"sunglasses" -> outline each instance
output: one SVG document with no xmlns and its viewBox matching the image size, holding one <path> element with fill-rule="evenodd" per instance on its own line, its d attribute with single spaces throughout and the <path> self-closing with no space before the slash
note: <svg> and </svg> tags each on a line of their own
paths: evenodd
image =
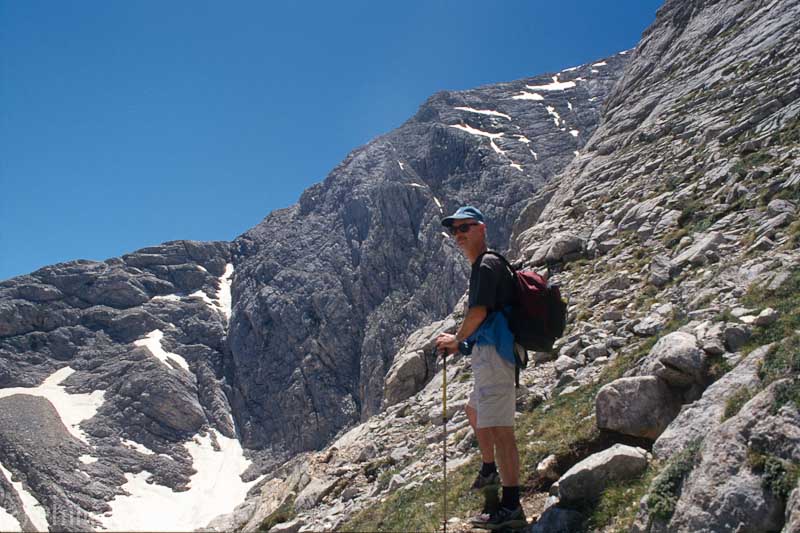
<svg viewBox="0 0 800 533">
<path fill-rule="evenodd" d="M 467 223 L 469 224 L 464 224 L 457 226 L 454 225 L 449 227 L 449 233 L 454 236 L 460 233 L 467 233 L 471 227 L 479 225 L 478 223 Z"/>
</svg>

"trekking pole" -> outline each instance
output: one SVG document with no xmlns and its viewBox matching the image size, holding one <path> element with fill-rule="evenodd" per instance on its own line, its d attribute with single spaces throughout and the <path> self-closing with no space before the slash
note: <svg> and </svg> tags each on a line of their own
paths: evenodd
<svg viewBox="0 0 800 533">
<path fill-rule="evenodd" d="M 447 355 L 447 349 L 443 350 L 442 393 L 443 413 L 442 411 L 443 429 L 443 484 L 444 488 L 443 493 L 443 532 L 447 533 L 447 365 L 446 361 Z"/>
</svg>

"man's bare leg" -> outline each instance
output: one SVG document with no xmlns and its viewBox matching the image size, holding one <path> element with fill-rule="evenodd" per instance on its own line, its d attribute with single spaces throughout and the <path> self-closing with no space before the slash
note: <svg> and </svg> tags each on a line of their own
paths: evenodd
<svg viewBox="0 0 800 533">
<path fill-rule="evenodd" d="M 490 431 L 491 437 L 495 447 L 498 459 L 498 466 L 500 473 L 501 481 L 503 486 L 519 486 L 519 456 L 513 427 L 493 427 L 484 429 Z"/>
<path fill-rule="evenodd" d="M 476 435 L 483 463 L 493 463 L 495 460 L 495 444 L 491 428 L 477 428 L 477 411 L 468 405 L 464 407 L 467 414 L 468 420 Z"/>
</svg>

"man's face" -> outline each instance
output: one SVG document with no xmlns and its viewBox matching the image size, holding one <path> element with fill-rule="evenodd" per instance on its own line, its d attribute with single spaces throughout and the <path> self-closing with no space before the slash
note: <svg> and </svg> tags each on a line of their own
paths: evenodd
<svg viewBox="0 0 800 533">
<path fill-rule="evenodd" d="M 472 219 L 455 220 L 450 228 L 450 232 L 454 237 L 457 244 L 464 251 L 480 246 L 483 242 L 484 228 L 483 224 Z"/>
</svg>

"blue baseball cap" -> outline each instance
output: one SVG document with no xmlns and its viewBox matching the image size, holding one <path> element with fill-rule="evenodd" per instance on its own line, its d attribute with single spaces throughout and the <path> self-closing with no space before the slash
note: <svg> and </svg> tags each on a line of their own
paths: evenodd
<svg viewBox="0 0 800 533">
<path fill-rule="evenodd" d="M 442 226 L 451 227 L 456 220 L 473 219 L 484 223 L 484 216 L 478 209 L 472 206 L 462 206 L 453 214 L 441 220 Z"/>
</svg>

